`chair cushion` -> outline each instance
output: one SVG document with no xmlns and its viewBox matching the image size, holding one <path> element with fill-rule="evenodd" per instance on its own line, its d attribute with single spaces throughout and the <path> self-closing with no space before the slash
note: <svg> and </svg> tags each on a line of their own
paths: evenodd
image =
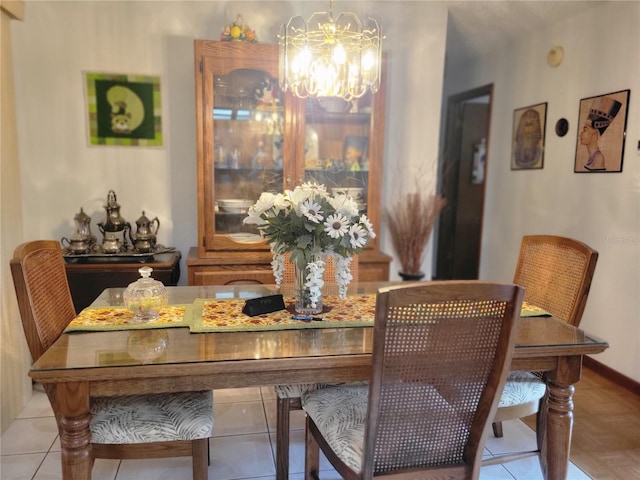
<svg viewBox="0 0 640 480">
<path fill-rule="evenodd" d="M 328 386 L 334 386 L 345 385 L 345 383 L 335 383 L 331 384 L 321 383 L 312 383 L 310 384 L 282 385 L 278 385 L 274 387 L 276 394 L 278 398 L 300 398 L 305 393 L 322 388 L 326 388 Z M 365 381 L 358 382 L 349 382 L 348 385 L 366 385 L 369 383 Z"/>
<path fill-rule="evenodd" d="M 133 395 L 113 397 L 102 397 L 90 398 L 92 444 L 125 444 L 180 440 L 191 440 L 211 437 L 213 429 L 213 397 L 211 389 L 206 391 L 173 393 L 166 394 Z"/>
<path fill-rule="evenodd" d="M 544 381 L 531 372 L 512 372 L 508 377 L 499 403 L 499 407 L 507 407 L 527 403 L 541 399 L 545 395 L 546 389 L 546 385 Z"/>
<path fill-rule="evenodd" d="M 368 385 L 344 385 L 327 387 L 302 394 L 302 407 L 314 422 L 332 449 L 344 463 L 356 472 L 360 472 L 363 452 L 364 436 L 364 427 L 367 413 L 368 395 Z"/>
<path fill-rule="evenodd" d="M 317 383 L 312 383 L 310 384 L 279 385 L 276 385 L 274 388 L 276 394 L 278 398 L 299 398 L 305 393 L 309 391 L 315 390 L 319 388 L 323 388 L 327 386 L 327 384 Z"/>
<path fill-rule="evenodd" d="M 334 452 L 346 465 L 356 472 L 361 472 L 364 443 L 364 431 L 367 413 L 369 387 L 365 382 L 357 385 L 349 384 L 318 389 L 302 395 L 302 407 L 316 425 L 323 437 Z M 423 385 L 424 397 L 440 416 L 444 410 L 452 419 L 457 415 L 454 409 L 431 385 Z M 447 438 L 448 434 L 434 432 L 433 437 L 421 444 L 418 448 L 427 448 L 435 459 L 451 457 L 451 453 L 440 439 Z M 385 452 L 380 453 L 380 455 L 393 458 L 404 457 L 404 461 L 409 465 L 412 461 L 412 448 L 399 442 L 395 446 L 389 445 Z M 443 425 L 443 428 L 453 428 L 459 435 L 468 436 L 468 430 L 460 421 L 448 426 Z"/>
</svg>

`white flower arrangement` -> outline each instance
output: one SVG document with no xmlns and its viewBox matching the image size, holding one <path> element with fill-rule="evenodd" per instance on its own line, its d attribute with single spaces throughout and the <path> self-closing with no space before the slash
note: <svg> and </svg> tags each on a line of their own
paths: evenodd
<svg viewBox="0 0 640 480">
<path fill-rule="evenodd" d="M 284 269 L 285 253 L 290 252 L 290 260 L 300 269 L 305 271 L 305 286 L 308 290 L 313 305 L 320 298 L 326 257 L 332 256 L 336 264 L 335 278 L 341 299 L 346 296 L 347 287 L 352 278 L 350 271 L 350 265 L 353 255 L 360 252 L 375 235 L 372 225 L 365 214 L 360 214 L 357 203 L 349 196 L 339 194 L 334 196 L 328 193 L 325 186 L 315 183 L 305 183 L 292 190 L 287 190 L 283 193 L 262 193 L 256 204 L 249 208 L 248 214 L 243 223 L 256 225 L 264 238 L 268 239 L 273 255 L 272 265 L 276 284 L 281 285 Z"/>
</svg>

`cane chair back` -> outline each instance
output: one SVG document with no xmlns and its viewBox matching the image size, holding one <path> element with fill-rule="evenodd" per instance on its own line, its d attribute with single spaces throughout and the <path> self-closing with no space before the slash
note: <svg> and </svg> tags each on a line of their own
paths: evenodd
<svg viewBox="0 0 640 480">
<path fill-rule="evenodd" d="M 523 237 L 513 282 L 525 288 L 525 301 L 541 308 L 554 316 L 578 328 L 581 321 L 590 289 L 599 253 L 581 241 L 565 237 L 548 235 L 532 235 Z M 495 437 L 503 437 L 502 421 L 521 418 L 539 412 L 540 403 L 546 394 L 546 385 L 541 374 L 530 372 L 514 372 L 509 375 L 496 416 L 492 425 Z M 540 415 L 538 430 L 542 430 L 544 418 Z"/>
<path fill-rule="evenodd" d="M 369 385 L 347 385 L 328 387 L 303 394 L 302 402 L 307 418 L 306 475 L 318 475 L 318 446 L 344 479 L 369 479 L 382 474 L 385 478 L 458 479 L 478 478 L 486 435 L 486 428 L 496 410 L 515 346 L 516 327 L 524 292 L 519 286 L 473 281 L 450 281 L 381 289 L 377 297 L 372 359 L 373 369 Z"/>
<path fill-rule="evenodd" d="M 542 308 L 557 318 L 561 319 L 574 326 L 579 327 L 586 304 L 599 253 L 580 241 L 565 237 L 546 235 L 523 236 L 514 279 L 514 283 L 525 287 L 525 301 Z"/>
<path fill-rule="evenodd" d="M 325 269 L 324 276 L 325 286 L 323 290 L 323 294 L 337 294 L 337 283 L 335 279 L 336 268 L 335 259 L 331 256 L 327 256 L 325 260 Z M 295 282 L 295 265 L 289 260 L 290 255 L 288 252 L 285 256 L 285 267 L 281 284 L 285 286 L 293 286 Z M 359 267 L 358 255 L 353 255 L 350 265 L 350 271 L 352 278 L 350 285 L 355 285 L 358 281 L 358 273 Z"/>
<path fill-rule="evenodd" d="M 213 422 L 213 399 L 210 391 L 146 395 L 132 395 L 90 398 L 92 446 L 92 458 L 122 459 L 191 456 L 193 461 L 193 480 L 206 480 L 208 465 L 208 438 L 212 436 Z M 68 283 L 60 244 L 55 241 L 41 240 L 22 244 L 15 249 L 10 265 L 25 336 L 33 361 L 37 359 L 49 349 L 76 315 Z M 56 409 L 56 397 L 51 384 L 45 384 L 44 388 L 55 413 Z"/>
</svg>

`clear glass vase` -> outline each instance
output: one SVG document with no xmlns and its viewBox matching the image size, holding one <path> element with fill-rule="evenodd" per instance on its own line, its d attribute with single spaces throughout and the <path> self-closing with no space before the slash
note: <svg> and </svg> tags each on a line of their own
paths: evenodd
<svg viewBox="0 0 640 480">
<path fill-rule="evenodd" d="M 305 315 L 314 315 L 322 312 L 323 308 L 322 295 L 322 291 L 324 272 L 324 261 L 322 256 L 318 255 L 312 255 L 307 263 L 300 265 L 294 262 L 295 288 L 295 312 Z"/>
</svg>

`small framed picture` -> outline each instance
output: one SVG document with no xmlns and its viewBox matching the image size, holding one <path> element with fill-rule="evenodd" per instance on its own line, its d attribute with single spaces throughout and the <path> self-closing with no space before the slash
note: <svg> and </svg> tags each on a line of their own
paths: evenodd
<svg viewBox="0 0 640 480">
<path fill-rule="evenodd" d="M 344 141 L 343 152 L 343 157 L 346 164 L 350 170 L 354 171 L 363 170 L 367 160 L 369 137 L 365 136 L 347 136 Z"/>
<path fill-rule="evenodd" d="M 574 173 L 601 173 L 622 172 L 628 106 L 630 89 L 617 92 L 583 99 L 580 101 L 574 169 Z"/>
<path fill-rule="evenodd" d="M 162 146 L 162 139 L 161 108 L 160 93 L 160 78 L 155 76 L 148 76 L 121 74 L 86 73 L 86 92 L 88 112 L 89 132 L 90 145 Z"/>
<path fill-rule="evenodd" d="M 511 170 L 539 169 L 543 169 L 544 159 L 545 135 L 546 127 L 547 102 L 546 102 L 514 110 L 511 165 Z"/>
</svg>

